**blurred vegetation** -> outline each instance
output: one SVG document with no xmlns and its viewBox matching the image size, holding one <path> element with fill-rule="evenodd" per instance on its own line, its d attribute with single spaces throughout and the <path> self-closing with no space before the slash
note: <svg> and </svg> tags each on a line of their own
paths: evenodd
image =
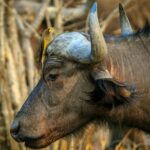
<svg viewBox="0 0 150 150">
<path fill-rule="evenodd" d="M 95 0 L 42 0 L 0 0 L 0 150 L 25 150 L 29 148 L 24 147 L 24 145 L 16 143 L 11 137 L 9 131 L 11 123 L 15 114 L 21 106 L 39 78 L 41 70 L 41 67 L 38 61 L 38 57 L 42 32 L 48 27 L 53 27 L 57 34 L 67 31 L 73 31 L 75 30 L 87 32 L 86 20 L 89 9 L 94 1 Z M 87 127 L 82 135 L 78 137 L 73 135 L 65 140 L 60 140 L 42 150 L 103 150 L 110 145 L 112 145 L 107 149 L 126 150 L 150 150 L 150 137 L 141 131 L 130 130 L 125 134 L 124 138 L 114 141 L 111 140 L 111 134 L 106 126 L 104 127 L 96 127 L 92 124 Z M 135 31 L 142 29 L 147 22 L 150 22 L 150 0 L 98 0 L 99 18 L 101 27 L 104 33 L 111 34 L 120 34 L 120 31 L 118 15 L 118 3 L 122 3 L 124 6 Z"/>
</svg>

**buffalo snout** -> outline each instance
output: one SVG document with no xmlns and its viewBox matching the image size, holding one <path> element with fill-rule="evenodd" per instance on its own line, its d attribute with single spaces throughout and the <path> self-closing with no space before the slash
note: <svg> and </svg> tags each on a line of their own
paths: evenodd
<svg viewBox="0 0 150 150">
<path fill-rule="evenodd" d="M 19 142 L 20 141 L 18 137 L 20 128 L 20 125 L 18 121 L 16 120 L 12 123 L 10 131 L 13 138 Z"/>
</svg>

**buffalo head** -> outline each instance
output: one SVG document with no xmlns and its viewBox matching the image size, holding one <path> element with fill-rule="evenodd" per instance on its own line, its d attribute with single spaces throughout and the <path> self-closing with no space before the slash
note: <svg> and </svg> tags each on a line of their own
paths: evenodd
<svg viewBox="0 0 150 150">
<path fill-rule="evenodd" d="M 11 133 L 14 139 L 21 142 L 25 142 L 26 146 L 34 148 L 39 148 L 44 147 L 60 138 L 65 136 L 73 132 L 97 117 L 97 116 L 102 120 L 107 117 L 110 122 L 111 115 L 110 112 L 113 107 L 121 107 L 125 103 L 129 103 L 135 95 L 135 88 L 126 84 L 114 80 L 108 70 L 109 66 L 107 66 L 107 47 L 101 30 L 99 24 L 97 16 L 97 7 L 95 2 L 88 17 L 89 29 L 89 35 L 81 32 L 70 32 L 59 35 L 49 44 L 46 50 L 46 59 L 45 59 L 41 78 L 39 82 L 33 90 L 15 118 L 11 128 Z"/>
</svg>

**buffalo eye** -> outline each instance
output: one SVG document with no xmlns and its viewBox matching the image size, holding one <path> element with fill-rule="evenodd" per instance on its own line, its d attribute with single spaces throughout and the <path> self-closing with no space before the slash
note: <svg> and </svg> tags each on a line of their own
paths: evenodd
<svg viewBox="0 0 150 150">
<path fill-rule="evenodd" d="M 58 75 L 59 74 L 49 74 L 47 77 L 47 81 L 55 81 L 57 79 Z"/>
</svg>

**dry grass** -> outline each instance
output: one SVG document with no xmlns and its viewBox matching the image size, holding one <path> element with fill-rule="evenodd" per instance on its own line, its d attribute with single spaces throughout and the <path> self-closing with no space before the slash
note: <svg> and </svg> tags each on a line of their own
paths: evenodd
<svg viewBox="0 0 150 150">
<path fill-rule="evenodd" d="M 86 24 L 87 12 L 80 16 L 73 18 L 68 18 L 63 16 L 61 11 L 64 7 L 67 10 L 73 10 L 79 6 L 84 4 L 87 0 L 61 0 L 61 4 L 59 0 L 51 0 L 51 5 L 47 8 L 47 12 L 50 12 L 50 15 L 44 15 L 44 13 L 37 15 L 39 11 L 39 6 L 41 6 L 40 0 L 25 1 L 9 0 L 0 0 L 0 35 L 1 39 L 0 48 L 0 64 L 1 62 L 0 71 L 0 150 L 32 150 L 22 145 L 18 144 L 10 137 L 9 130 L 14 113 L 20 107 L 28 93 L 33 86 L 33 81 L 38 79 L 39 75 L 35 57 L 37 56 L 38 50 L 37 44 L 39 41 L 40 35 L 43 30 L 49 26 L 54 27 L 58 33 L 65 31 L 73 31 L 78 30 L 83 31 L 87 31 Z M 111 134 L 107 127 L 96 127 L 93 125 L 88 126 L 83 134 L 79 136 L 72 136 L 66 140 L 60 139 L 62 140 L 57 141 L 48 147 L 42 150 L 111 150 L 150 150 L 150 136 L 144 134 L 140 132 L 134 132 L 130 131 L 124 135 L 124 138 L 111 141 Z M 150 22 L 150 4 L 149 0 L 98 0 L 99 16 L 102 28 L 105 33 L 111 33 L 120 34 L 120 31 L 117 6 L 119 2 L 124 2 L 125 8 L 135 30 L 142 29 L 146 22 Z M 43 3 L 43 11 L 47 5 Z M 16 19 L 20 27 L 16 26 Z M 29 33 L 28 37 L 24 34 L 28 32 Z M 23 39 L 21 44 L 20 38 L 24 38 Z M 22 35 L 18 32 L 22 30 Z M 10 2 L 15 3 L 13 6 Z M 3 25 L 7 23 L 7 27 Z M 24 48 L 20 46 L 24 44 Z M 12 41 L 14 42 L 7 42 Z"/>
</svg>

